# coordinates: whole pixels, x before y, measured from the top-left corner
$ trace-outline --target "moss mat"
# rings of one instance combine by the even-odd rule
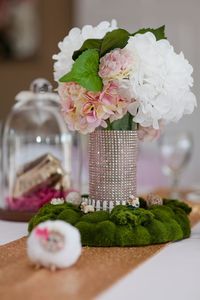
[[[91,213],[85,214],[78,208],[69,203],[57,205],[48,204],[42,207],[36,215],[29,221],[29,232],[31,232],[34,227],[40,223],[47,220],[63,220],[73,225],[78,228],[81,234],[82,244],[85,246],[100,246],[104,247],[115,246],[141,246],[153,244],[157,244],[180,240],[189,237],[191,229],[188,215],[191,211],[191,208],[185,203],[175,200],[164,199],[164,203],[162,206],[156,205],[147,208],[145,199],[140,198],[140,208],[134,209],[128,206],[117,205],[110,213],[106,211],[98,211]]]

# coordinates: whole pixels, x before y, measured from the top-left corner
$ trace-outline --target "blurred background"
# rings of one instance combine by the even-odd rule
[[[183,51],[186,57],[194,67],[194,91],[198,101],[199,95],[200,70],[199,65],[200,36],[198,32],[200,25],[199,13],[200,9],[200,0],[122,0],[46,0],[0,0],[0,97],[1,101],[0,118],[2,123],[14,102],[15,95],[21,90],[27,89],[31,81],[37,77],[45,77],[53,83],[53,66],[52,55],[58,52],[57,44],[68,32],[70,28],[76,26],[81,27],[86,24],[95,25],[103,20],[110,20],[114,18],[118,21],[118,27],[127,28],[131,33],[143,27],[157,27],[166,24],[166,34],[170,42],[175,48],[176,52]],[[199,127],[200,112],[198,107],[192,116],[186,116],[177,124],[170,125],[165,132],[165,136],[172,131],[179,131],[176,141],[170,141],[170,137],[162,141],[146,142],[140,144],[138,171],[138,179],[139,191],[151,190],[161,186],[168,186],[170,182],[171,168],[165,156],[165,146],[175,147],[176,142],[180,139],[181,147],[177,150],[172,163],[177,163],[177,157],[182,158],[177,167],[178,175],[181,179],[180,184],[183,188],[200,187],[200,161],[199,157],[200,149]],[[84,183],[87,190],[87,177],[83,175]]]

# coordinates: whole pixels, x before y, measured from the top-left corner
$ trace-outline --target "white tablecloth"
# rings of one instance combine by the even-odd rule
[[[193,228],[191,238],[171,244],[165,247],[161,252],[157,254],[140,266],[135,270],[124,277],[98,297],[99,300],[130,300],[200,300],[200,223]],[[0,221],[0,243],[1,245],[19,238],[27,234],[27,223],[20,223]]]

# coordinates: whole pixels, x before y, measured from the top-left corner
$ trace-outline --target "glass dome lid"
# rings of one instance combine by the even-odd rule
[[[76,134],[72,134],[67,128],[65,123],[60,113],[59,98],[57,94],[52,92],[52,88],[49,82],[44,79],[36,79],[31,84],[30,91],[24,91],[19,93],[16,97],[16,102],[6,120],[3,133],[2,158],[2,185],[3,193],[2,206],[8,210],[33,212],[38,210],[41,206],[49,202],[53,198],[64,197],[72,190],[80,190],[80,184],[81,163],[80,156],[80,142]],[[76,162],[72,168],[72,161]]]

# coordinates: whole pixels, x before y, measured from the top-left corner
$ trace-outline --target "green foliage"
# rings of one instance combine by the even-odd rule
[[[66,209],[65,209],[59,214],[57,218],[58,220],[62,220],[67,222],[73,225],[77,223],[79,221],[80,217],[80,213],[79,213],[72,209],[68,208]]]
[[[145,28],[141,29],[131,35],[133,36],[137,34],[143,34],[147,32],[151,32],[155,35],[156,39],[156,40],[165,39],[166,39],[165,32],[165,25],[162,26],[156,29],[150,28]]]
[[[157,40],[164,39],[166,39],[165,32],[165,27],[164,25],[156,29],[150,28],[143,28],[132,34],[131,34],[127,31],[123,29],[116,29],[112,31],[107,33],[102,39],[87,39],[83,44],[80,49],[74,52],[72,57],[75,62],[79,56],[85,51],[89,50],[90,49],[96,50],[99,52],[100,56],[104,56],[107,53],[114,49],[119,48],[124,48],[127,44],[129,37],[132,36],[136,35],[138,33],[143,34],[149,31],[153,33],[155,36]]]
[[[74,63],[72,67],[72,70],[59,79],[60,82],[74,82],[78,83],[85,88],[90,91],[95,91],[93,92],[101,91],[102,89],[103,83],[102,85],[102,80],[98,74],[99,66],[99,52],[95,49],[88,49],[81,54]]]
[[[117,29],[107,33],[104,37],[102,43],[100,51],[100,55],[103,56],[107,53],[116,48],[121,48],[121,49],[125,47],[128,41],[130,34],[129,32],[123,29]]]
[[[108,123],[107,131],[108,130],[135,130],[137,129],[137,125],[134,121],[133,123],[133,116],[130,115],[132,114],[126,113],[121,119],[113,121],[114,122]]]
[[[83,44],[79,50],[75,51],[73,55],[74,63],[70,72],[65,75],[58,80],[61,82],[74,82],[78,83],[85,88],[90,91],[98,92],[102,90],[103,86],[101,77],[98,75],[99,67],[99,59],[107,53],[114,49],[119,48],[124,48],[127,44],[129,38],[131,34],[127,31],[119,28],[107,33],[102,39],[87,39]],[[113,122],[109,124],[108,129],[117,130],[129,130],[136,129],[136,124],[132,120],[132,118],[128,112],[122,119]],[[165,26],[155,29],[150,28],[146,29],[142,29],[132,34],[133,36],[138,33],[142,34],[148,31],[152,32],[155,36],[157,40],[165,38]]]
[[[73,59],[74,60],[75,60],[85,51],[89,49],[95,49],[100,51],[102,42],[102,39],[87,39],[83,44],[80,49],[74,52],[72,57]]]
[[[109,212],[105,211],[97,211],[95,212],[86,214],[81,217],[80,221],[92,223],[96,223],[104,221],[109,220],[109,214],[110,216]]]

